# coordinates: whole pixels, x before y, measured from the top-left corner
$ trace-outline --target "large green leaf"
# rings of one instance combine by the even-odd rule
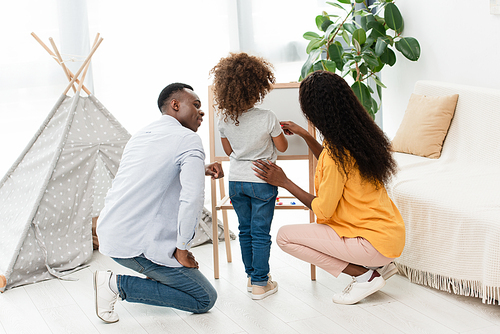
[[[419,59],[420,55],[420,46],[418,42],[415,38],[409,37],[404,37],[399,40],[395,43],[396,49],[402,53],[406,58],[412,61],[416,61]]]
[[[328,60],[320,60],[313,65],[312,70],[314,71],[323,70],[335,73],[336,69],[336,65],[334,61]]]
[[[349,44],[350,46],[350,40],[348,34],[346,30],[342,30],[342,37],[348,46]]]
[[[330,72],[335,73],[336,67],[336,63],[334,61],[330,60],[322,60],[323,65],[324,69]]]
[[[353,33],[353,39],[356,39],[359,44],[361,45],[365,43],[366,39],[366,34],[365,30],[361,29],[356,29]]]
[[[317,49],[323,45],[324,45],[325,41],[322,39],[313,39],[315,40],[311,40],[306,48],[306,53],[308,53],[309,54],[312,50]]]
[[[376,75],[371,77],[373,78],[373,79],[377,85],[378,86],[385,88],[387,88],[379,79]],[[379,98],[380,96],[380,91],[379,93]],[[378,87],[377,88],[378,90]]]
[[[357,81],[356,81],[351,87],[360,102],[367,111],[371,110],[372,104],[372,98],[370,94],[369,90],[366,85],[361,82]]]
[[[358,41],[354,38],[353,37],[352,42],[353,46],[356,53],[357,54],[361,53],[361,47]],[[356,62],[360,61],[361,59],[360,57],[355,55],[354,58]],[[358,60],[355,59],[358,58]]]
[[[321,53],[323,51],[320,49],[313,49],[309,54],[308,58],[304,64],[303,65],[301,70],[301,74],[302,78],[306,78],[311,69],[313,64]]]
[[[331,24],[332,26],[333,22],[329,19],[325,20],[321,25],[321,29],[322,31],[326,31]]]
[[[320,61],[316,62],[313,66],[313,71],[324,70],[324,68],[322,62],[323,61]]]
[[[307,40],[319,39],[320,37],[321,36],[314,32],[306,32],[305,34],[304,32],[303,38]]]
[[[325,33],[325,37],[324,35],[325,40],[328,40],[330,38],[330,34],[337,28],[337,25],[333,24],[332,24],[326,29]]]
[[[385,7],[384,16],[386,23],[389,27],[390,28],[396,31],[402,28],[403,24],[403,19],[401,14],[399,10],[395,4],[393,3],[388,3]]]
[[[362,55],[363,58],[366,63],[371,67],[375,67],[379,66],[379,62],[377,57],[375,55],[371,50],[366,50]]]
[[[376,39],[379,37],[385,36],[386,34],[386,30],[384,26],[380,23],[376,21],[372,21],[367,24],[367,30],[372,29],[372,31],[369,36],[375,39]]]
[[[377,58],[377,59],[379,63],[378,66],[372,67],[372,72],[376,73],[380,72],[385,65],[385,63],[381,61],[380,57]]]
[[[360,24],[362,28],[366,31],[368,31],[370,28],[368,26],[369,23],[375,21],[376,21],[374,16],[370,14],[371,15],[366,15],[361,17],[360,20]]]
[[[383,38],[384,37],[378,37],[377,40],[375,47],[375,54],[379,57],[383,54],[386,49],[388,45],[388,40]]]
[[[381,61],[388,65],[392,67],[396,62],[396,56],[393,50],[389,48],[386,48],[384,52],[380,57]]]
[[[339,8],[345,11],[346,9],[342,6],[336,3],[330,2],[326,2],[326,3],[338,8]],[[344,1],[336,0],[342,3],[349,4],[350,4],[350,0],[342,0]]]
[[[362,63],[364,64],[359,65],[359,68],[362,75],[364,75],[368,74],[368,66],[367,68],[366,64]]]
[[[337,67],[341,72],[343,68],[343,58],[342,60],[344,50],[340,43],[336,42],[336,43],[331,44],[328,49],[328,51],[330,59],[334,61]]]
[[[346,23],[344,24],[343,25],[344,29],[348,31],[351,34],[353,34],[356,29],[356,26],[352,23]]]
[[[318,29],[324,31],[321,28],[322,25],[324,21],[329,20],[329,18],[327,16],[319,15],[317,17],[316,15],[315,21]]]

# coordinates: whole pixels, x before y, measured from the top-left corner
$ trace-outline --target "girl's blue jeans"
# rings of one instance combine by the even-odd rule
[[[204,313],[211,309],[215,303],[217,296],[216,290],[201,272],[197,268],[177,267],[167,267],[156,264],[144,257],[140,257],[122,259],[120,258],[112,258],[118,263],[122,265],[147,276],[149,278],[142,278],[134,276],[121,275],[117,275],[117,284],[120,296],[124,300],[131,302],[170,307],[185,311],[196,313]]]
[[[243,182],[229,181],[229,195],[231,199],[233,207],[238,217],[239,223],[239,239],[242,257],[246,272],[248,277],[251,277],[251,283],[255,285],[266,286],[268,281],[269,262],[271,243],[270,229],[274,213],[275,203],[278,191],[277,187],[266,183]]]

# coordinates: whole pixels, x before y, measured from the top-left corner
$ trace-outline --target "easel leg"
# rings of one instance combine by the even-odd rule
[[[221,209],[223,218],[223,223],[225,242],[226,252],[227,262],[230,263],[232,262],[231,248],[230,239],[230,235],[229,231],[228,222],[227,210]],[[221,199],[225,197],[225,192],[224,181],[223,179],[219,179],[219,183],[221,195]]]
[[[213,249],[214,269],[213,267],[214,273],[214,278],[217,279],[219,278],[219,267],[218,244],[218,229],[216,203],[216,187],[215,180],[211,179],[211,186],[212,208],[212,237]]]

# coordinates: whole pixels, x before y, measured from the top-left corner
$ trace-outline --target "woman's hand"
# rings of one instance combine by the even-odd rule
[[[253,161],[254,167],[251,168],[254,170],[256,176],[270,184],[275,186],[279,186],[285,188],[288,181],[288,178],[280,167],[270,161],[265,162],[261,160]]]
[[[291,121],[281,121],[280,124],[282,128],[284,133],[287,135],[291,135],[296,134],[300,136],[304,136],[302,135],[307,132],[305,129],[295,123]]]

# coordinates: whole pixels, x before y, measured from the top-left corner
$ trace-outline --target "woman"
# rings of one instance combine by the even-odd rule
[[[281,122],[284,132],[288,135],[296,134],[303,138],[318,161],[315,177],[316,196],[303,190],[288,179],[282,169],[271,162],[254,161],[256,175],[267,182],[286,189],[314,212],[317,217],[317,224],[300,224],[283,226],[278,232],[277,243],[287,253],[322,268],[336,277],[341,273],[351,275],[354,279],[342,292],[334,295],[333,302],[343,304],[354,304],[382,288],[388,278],[397,272],[392,260],[399,256],[404,248],[405,236],[404,222],[398,210],[389,197],[384,186],[396,171],[396,165],[390,150],[390,142],[364,109],[347,83],[338,74],[322,71],[317,71],[308,76],[300,85],[299,94],[300,105],[305,116],[318,130],[324,138],[323,147],[304,129],[292,122]]]

